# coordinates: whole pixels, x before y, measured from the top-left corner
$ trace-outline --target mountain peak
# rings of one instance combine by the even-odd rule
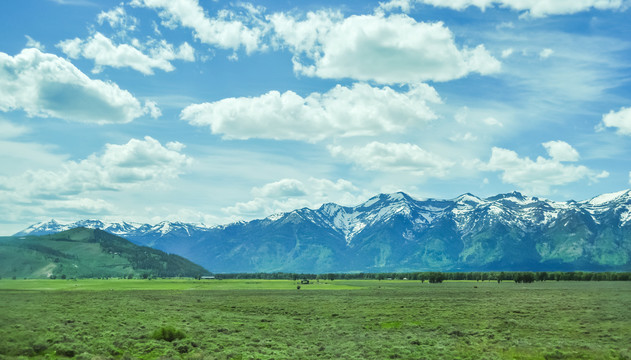
[[[411,197],[405,193],[400,191],[398,192],[387,194],[385,194],[390,201],[394,201],[411,200]]]
[[[514,192],[500,194],[492,196],[487,198],[487,200],[492,201],[493,201],[510,198],[514,198],[518,200],[523,200],[527,198],[521,193],[517,191],[512,191]]]
[[[461,195],[454,199],[452,200],[457,203],[471,205],[475,206],[483,202],[483,200],[476,196],[470,193],[466,193]]]
[[[378,195],[372,197],[368,200],[359,206],[360,207],[368,208],[379,202],[384,203],[407,202],[415,201],[409,195],[403,192],[399,191],[400,192],[388,193],[382,193]]]
[[[618,192],[603,194],[599,195],[591,199],[586,201],[587,204],[598,206],[607,204],[612,202],[621,201],[627,201],[627,202],[631,200],[631,190],[623,190]]]

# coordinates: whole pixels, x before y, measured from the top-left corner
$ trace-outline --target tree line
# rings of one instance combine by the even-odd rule
[[[382,273],[326,273],[320,274],[275,272],[271,273],[241,273],[215,274],[215,278],[220,279],[274,279],[293,280],[306,279],[310,280],[361,279],[384,280],[414,280],[427,281],[431,283],[437,283],[446,280],[464,280],[487,281],[512,281],[522,283],[531,283],[537,281],[631,281],[631,272],[584,272],[580,271],[564,272],[531,272],[503,271],[501,272],[404,272]]]

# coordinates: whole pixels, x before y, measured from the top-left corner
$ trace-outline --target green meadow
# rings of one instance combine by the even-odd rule
[[[24,358],[133,359],[181,358],[186,359],[631,359],[631,282],[588,282],[548,281],[529,284],[465,281],[449,281],[439,284],[400,280],[345,280],[323,281],[302,284],[289,280],[189,280],[183,279],[135,280],[20,280],[2,279],[0,283],[0,359]]]

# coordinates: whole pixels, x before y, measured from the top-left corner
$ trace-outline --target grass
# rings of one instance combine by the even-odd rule
[[[298,282],[289,280],[196,280],[183,278],[185,279],[160,279],[156,280],[134,279],[110,279],[106,280],[88,279],[66,280],[29,279],[21,280],[0,279],[0,291],[5,290],[49,290],[72,291],[118,291],[141,290],[295,290]],[[355,281],[326,281],[316,282],[309,285],[301,285],[301,290],[311,291],[316,290],[353,290],[371,286],[370,281],[357,280]]]
[[[53,358],[107,358],[274,359],[631,359],[631,282],[550,282],[527,284],[480,282],[448,282],[441,284],[421,284],[417,281],[336,280],[304,285],[298,291],[296,282],[285,280],[222,280],[199,281],[183,280],[0,280],[0,358],[32,357]]]

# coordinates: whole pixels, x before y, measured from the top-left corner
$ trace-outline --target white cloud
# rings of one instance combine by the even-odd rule
[[[29,129],[25,127],[13,124],[13,123],[0,119],[0,139],[9,139],[17,137],[29,132]]]
[[[418,2],[440,7],[447,7],[456,10],[463,10],[471,6],[479,7],[483,12],[487,7],[497,6],[523,12],[522,16],[538,18],[554,15],[559,15],[572,14],[593,9],[602,10],[622,10],[625,6],[623,0],[556,0],[552,1],[548,0],[452,0],[448,1],[442,0],[415,0]]]
[[[104,65],[116,68],[129,67],[147,75],[154,74],[154,69],[158,69],[169,72],[175,69],[171,62],[175,60],[194,61],[194,50],[189,44],[185,42],[175,49],[173,45],[168,43],[164,40],[150,42],[147,46],[148,55],[144,53],[138,48],[128,44],[115,45],[112,41],[101,33],[97,32],[85,41],[78,38],[62,41],[57,45],[69,57],[75,59],[82,57],[94,60],[95,66],[93,72],[99,73]]]
[[[392,11],[396,9],[401,9],[399,10],[407,14],[410,10],[412,5],[410,0],[389,0],[391,1],[384,2],[380,2],[379,4],[378,11]]]
[[[327,202],[333,202],[343,205],[357,204],[364,196],[357,187],[347,180],[339,179],[335,182],[327,179],[310,178],[305,181],[287,178],[278,181],[266,184],[260,187],[255,187],[251,190],[254,199],[244,202],[239,202],[232,206],[221,209],[225,213],[236,218],[249,217],[262,217],[277,213],[290,211],[305,207],[316,208]]]
[[[551,56],[554,52],[553,50],[549,48],[545,48],[539,53],[539,57],[542,59],[545,59]]]
[[[330,153],[334,156],[343,158],[367,170],[386,172],[408,172],[420,177],[445,177],[448,171],[454,164],[450,161],[427,151],[414,144],[404,143],[388,143],[372,142],[362,147],[344,148],[340,146],[329,146]]]
[[[475,72],[484,75],[495,73],[500,70],[501,64],[481,44],[472,49],[466,48],[458,49],[455,43],[453,34],[442,22],[432,23],[419,22],[405,15],[394,14],[387,17],[383,14],[352,16],[345,18],[339,13],[329,11],[309,12],[303,19],[284,13],[277,13],[268,17],[276,33],[279,43],[286,45],[294,52],[294,69],[297,73],[324,78],[349,78],[362,81],[373,81],[384,84],[407,83],[415,83],[427,81],[446,81],[461,78]]]
[[[534,161],[527,157],[520,158],[516,152],[498,147],[493,147],[490,160],[483,168],[492,171],[503,171],[501,178],[503,182],[515,185],[530,193],[537,195],[546,195],[551,193],[551,188],[587,179],[592,183],[610,175],[605,171],[599,173],[584,166],[566,165],[561,161],[573,161],[578,155],[572,147],[561,141],[545,143],[544,145],[552,157],[548,159],[539,157]]]
[[[26,47],[31,48],[35,48],[41,51],[44,51],[45,49],[45,48],[40,42],[35,40],[31,37],[29,35],[25,35],[25,36],[27,40]]]
[[[56,167],[67,159],[66,155],[57,154],[55,150],[58,150],[53,146],[44,144],[2,140],[3,136],[6,139],[12,137],[17,137],[29,130],[21,127],[16,127],[10,124],[8,129],[4,126],[0,126],[0,131],[4,130],[9,130],[4,136],[0,135],[0,154],[2,154],[2,166],[0,166],[0,175],[11,176],[20,174],[32,168],[48,169]]]
[[[622,107],[617,112],[612,110],[607,114],[603,115],[602,120],[601,126],[617,128],[617,133],[623,135],[631,135],[631,107],[628,108]]]
[[[252,194],[257,197],[278,197],[301,196],[306,195],[306,191],[305,186],[301,181],[294,179],[283,179],[276,182],[266,184],[260,188],[252,188]]]
[[[478,137],[469,132],[465,132],[467,133],[458,133],[454,135],[449,138],[452,142],[458,142],[471,141],[475,141],[479,138]]]
[[[244,21],[251,20],[257,10],[251,6],[244,6],[248,14],[242,19],[234,19],[238,17],[234,12],[224,10],[219,12],[217,18],[208,18],[197,0],[181,0],[177,1],[167,0],[131,0],[132,6],[156,9],[163,20],[163,25],[173,28],[179,26],[192,28],[196,38],[204,43],[224,49],[238,50],[242,46],[248,54],[265,48],[262,38],[266,30],[258,26],[249,27]]]
[[[6,176],[0,176],[0,211],[3,215],[3,223],[27,223],[48,218],[53,214],[57,217],[77,220],[89,216],[102,216],[115,213],[121,218],[129,221],[131,217],[120,214],[132,214],[138,211],[134,206],[142,207],[143,201],[155,201],[156,194],[169,189],[169,184],[182,173],[189,170],[192,160],[181,152],[183,145],[175,142],[164,145],[149,137],[140,140],[134,139],[123,145],[107,144],[103,152],[93,154],[82,160],[76,161],[69,161],[64,157],[52,154],[50,149],[37,144],[19,143],[8,144],[15,154],[10,153],[7,159],[3,158],[3,165],[12,166],[12,171]],[[5,142],[0,141],[0,153],[4,154]],[[149,212],[140,210],[139,218],[146,217]],[[13,171],[13,163],[23,172]],[[18,162],[20,158],[12,159],[13,155],[20,157],[24,161]],[[127,200],[128,204],[121,203],[121,199]],[[6,173],[0,168],[0,174]]]
[[[562,161],[573,162],[578,161],[580,157],[578,151],[574,149],[571,145],[565,142],[561,141],[550,141],[542,144],[548,153],[551,158],[557,161],[562,162]]]
[[[313,93],[304,98],[291,91],[280,93],[275,90],[255,98],[228,98],[216,102],[190,105],[181,112],[181,118],[196,126],[209,126],[213,134],[223,134],[223,138],[234,139],[265,138],[281,140],[288,139],[316,142],[328,137],[375,136],[384,133],[403,132],[408,124],[424,123],[436,117],[426,102],[440,102],[440,98],[433,88],[424,84],[412,87],[404,94],[387,87],[380,88],[357,82],[350,88],[339,85],[323,94]]]
[[[146,101],[145,103],[145,107],[152,118],[159,118],[162,114],[162,113],[156,102],[152,101]]]
[[[134,17],[127,14],[123,6],[119,6],[107,12],[103,11],[97,15],[97,21],[101,26],[105,21],[109,24],[111,28],[115,29],[119,29],[124,32],[129,31],[135,31],[138,24],[138,19]]]
[[[465,9],[471,6],[475,6],[479,8],[483,11],[488,7],[492,6],[495,0],[451,0],[447,1],[441,0],[416,0],[417,2],[431,5],[439,7],[447,7],[456,10],[460,11]]]
[[[508,58],[509,56],[513,54],[514,50],[511,48],[509,48],[502,51],[501,56],[503,58]]]
[[[75,215],[104,215],[113,212],[115,209],[114,205],[102,199],[78,198],[71,198],[73,199],[55,200],[48,201],[44,204],[47,211],[56,213],[63,212]]]
[[[180,176],[193,161],[181,152],[183,145],[179,143],[169,143],[164,147],[156,140],[147,136],[143,140],[133,139],[124,145],[107,144],[102,154],[93,154],[81,161],[65,161],[57,170],[29,170],[18,176],[0,177],[0,188],[30,199],[44,199],[61,200],[74,199],[78,195],[92,191],[115,191],[150,183],[158,185],[162,182]]]
[[[492,117],[487,117],[489,118],[486,118],[482,121],[487,125],[492,126],[503,127],[503,123],[496,119]]]
[[[91,79],[66,60],[51,54],[43,53],[36,49],[30,48],[13,57],[0,52],[0,111],[24,110],[28,116],[53,117],[71,121],[102,124],[109,123],[127,123],[150,111],[141,105],[139,101],[127,91],[121,89],[114,83]]]

